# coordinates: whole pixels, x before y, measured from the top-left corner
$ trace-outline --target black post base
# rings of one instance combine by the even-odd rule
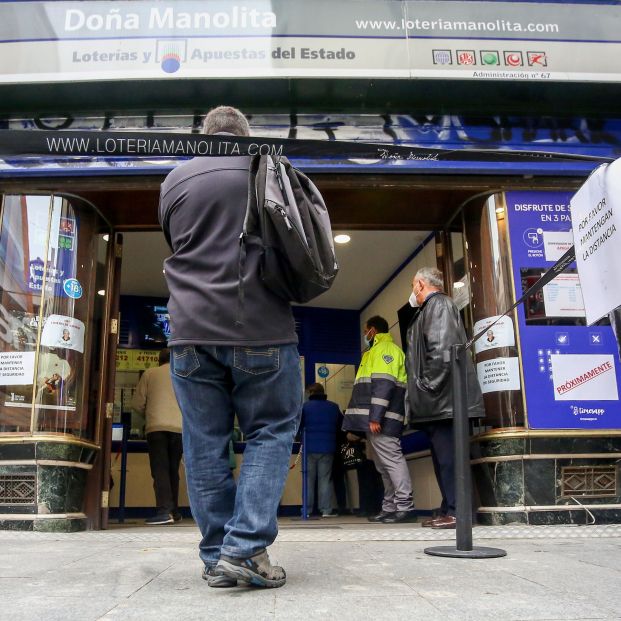
[[[436,546],[424,549],[425,553],[432,556],[459,558],[481,559],[490,558],[497,558],[506,556],[506,551],[498,548],[482,547],[476,546],[469,550],[458,550],[456,546]]]

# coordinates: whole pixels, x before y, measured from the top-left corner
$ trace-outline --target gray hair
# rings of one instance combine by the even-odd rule
[[[444,289],[444,283],[442,274],[440,270],[434,267],[423,267],[416,272],[415,279],[416,280],[420,279],[425,281],[429,286],[435,287],[442,290]]]
[[[208,135],[212,135],[219,132],[227,132],[239,136],[250,136],[250,130],[249,124],[243,113],[238,109],[228,106],[219,106],[209,111],[204,120],[202,128],[202,133]]]

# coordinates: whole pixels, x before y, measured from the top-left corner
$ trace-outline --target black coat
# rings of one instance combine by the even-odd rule
[[[453,418],[453,394],[450,373],[450,362],[446,361],[444,353],[449,351],[451,345],[466,342],[466,336],[457,307],[449,297],[442,293],[434,293],[427,298],[411,321],[407,334],[407,345],[406,364],[408,380],[408,396],[410,424],[414,427],[423,424]],[[469,418],[484,417],[483,398],[474,367],[469,353],[467,351],[467,389]]]

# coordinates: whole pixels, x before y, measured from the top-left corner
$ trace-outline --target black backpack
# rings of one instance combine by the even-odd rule
[[[286,157],[273,158],[267,155],[253,157],[250,165],[248,203],[243,231],[240,237],[239,292],[240,302],[240,313],[243,314],[243,276],[247,244],[257,244],[261,246],[260,274],[263,282],[273,293],[290,302],[305,303],[330,289],[338,271],[328,211],[321,195],[314,184],[301,172],[292,166]]]

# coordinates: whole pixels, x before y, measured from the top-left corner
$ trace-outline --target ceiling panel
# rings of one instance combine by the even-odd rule
[[[307,305],[312,306],[346,309],[360,309],[391,275],[413,252],[427,236],[429,232],[417,231],[359,231],[334,231],[348,233],[352,238],[348,244],[336,246],[340,270],[333,288]],[[161,232],[124,232],[124,244],[121,283],[121,294],[129,295],[168,297],[162,266],[170,251]]]

